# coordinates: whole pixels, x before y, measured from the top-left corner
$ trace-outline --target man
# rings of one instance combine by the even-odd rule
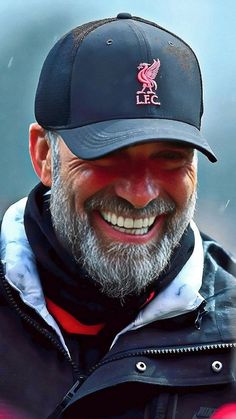
[[[41,182],[28,196],[12,206],[5,215],[2,226],[2,324],[1,339],[2,369],[0,391],[2,400],[27,418],[203,418],[210,417],[220,405],[235,401],[234,374],[231,364],[232,350],[236,347],[233,323],[235,319],[235,264],[219,245],[200,233],[193,220],[196,196],[197,172],[197,149],[205,154],[211,162],[216,162],[215,155],[200,133],[200,123],[203,110],[201,74],[196,57],[190,47],[178,37],[155,24],[122,12],[117,17],[88,23],[69,32],[51,50],[43,66],[36,95],[35,110],[37,123],[30,126],[30,151],[33,164]]]

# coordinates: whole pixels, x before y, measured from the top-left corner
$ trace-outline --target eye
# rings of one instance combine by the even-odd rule
[[[128,158],[127,154],[124,152],[120,150],[114,152],[97,159],[91,160],[91,164],[101,167],[112,167],[119,166],[127,162]]]
[[[185,159],[186,157],[187,156],[178,151],[168,150],[160,152],[159,152],[156,157],[159,158],[169,160],[176,160]]]
[[[188,163],[191,163],[193,156],[193,151],[191,150],[180,149],[182,150],[174,149],[168,149],[164,150],[161,150],[154,155],[153,157],[156,162],[160,165],[160,167],[166,170],[178,169],[184,166]]]

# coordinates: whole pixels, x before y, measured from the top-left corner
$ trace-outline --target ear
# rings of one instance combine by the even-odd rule
[[[39,177],[44,185],[51,187],[52,179],[51,154],[51,150],[50,145],[46,137],[46,133],[44,129],[37,123],[30,124],[29,133],[29,147],[31,159],[34,169],[36,173]]]

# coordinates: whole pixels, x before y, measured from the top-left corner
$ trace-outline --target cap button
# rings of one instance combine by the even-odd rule
[[[132,19],[132,15],[129,13],[120,13],[117,15],[117,19]]]

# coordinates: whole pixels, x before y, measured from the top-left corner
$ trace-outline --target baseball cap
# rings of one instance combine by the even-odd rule
[[[156,141],[172,141],[191,146],[201,151],[214,163],[217,158],[200,132],[201,119],[203,111],[202,80],[198,61],[192,49],[179,37],[151,21],[132,16],[128,13],[119,13],[116,18],[103,19],[87,23],[72,30],[62,37],[49,52],[42,69],[35,98],[35,114],[37,122],[44,128],[58,133],[72,152],[82,159],[96,159],[124,147],[141,143]]]

